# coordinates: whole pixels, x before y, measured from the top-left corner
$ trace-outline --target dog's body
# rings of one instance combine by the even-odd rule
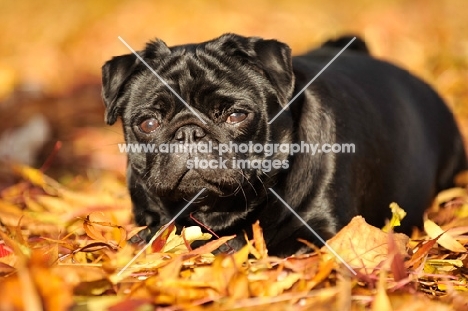
[[[212,141],[215,145],[231,142],[287,143],[304,142],[322,144],[355,144],[355,153],[319,153],[315,155],[300,153],[290,156],[281,152],[271,155],[225,153],[223,159],[237,158],[287,161],[289,169],[278,168],[266,173],[261,170],[227,168],[206,170],[187,168],[187,161],[193,160],[195,154],[129,154],[128,179],[136,221],[139,225],[148,225],[152,234],[173,216],[204,187],[205,191],[176,221],[179,226],[194,225],[189,214],[220,235],[238,234],[231,246],[238,248],[245,243],[243,232],[250,233],[252,223],[259,219],[271,254],[286,255],[305,250],[297,238],[317,242],[316,238],[267,188],[271,187],[324,239],[331,237],[355,215],[362,214],[370,224],[381,227],[390,216],[389,203],[396,202],[408,212],[400,230],[407,232],[414,226],[421,226],[423,212],[430,204],[437,192],[451,186],[455,174],[466,167],[466,158],[461,137],[451,113],[437,94],[426,84],[405,71],[369,56],[364,43],[358,39],[323,72],[272,124],[267,124],[344,46],[350,38],[329,42],[305,55],[291,58],[289,47],[277,41],[231,35],[225,35],[217,39],[196,45],[186,45],[169,48],[161,41],[151,42],[139,55],[205,120],[205,125],[148,69],[132,54],[116,57],[103,66],[103,97],[107,108],[106,121],[112,125],[121,116],[127,143],[152,143],[157,145],[174,142],[193,143]],[[218,159],[218,154],[198,155],[207,159]]]

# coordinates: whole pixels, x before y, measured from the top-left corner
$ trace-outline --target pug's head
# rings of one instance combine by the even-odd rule
[[[198,44],[169,47],[160,40],[149,42],[144,50],[137,52],[140,57],[130,54],[115,57],[102,67],[102,95],[106,108],[106,122],[112,126],[120,116],[122,120],[126,144],[150,144],[157,147],[167,144],[194,144],[205,143],[215,147],[224,144],[239,144],[251,142],[261,144],[290,142],[292,130],[292,120],[287,110],[271,125],[267,124],[288,102],[293,92],[294,86],[290,47],[275,40],[265,40],[226,34],[214,40]],[[261,169],[243,169],[232,164],[234,160],[264,160],[283,159],[288,156],[284,154],[274,154],[268,157],[261,153],[243,153],[232,151],[221,154],[214,147],[212,152],[129,152],[128,157],[129,171],[133,179],[144,185],[147,195],[175,201],[189,200],[203,188],[207,189],[205,197],[227,197],[251,190],[264,187],[265,180],[274,176],[278,170],[273,169],[267,173]],[[199,168],[193,166],[195,158],[202,160],[227,161],[218,168]]]

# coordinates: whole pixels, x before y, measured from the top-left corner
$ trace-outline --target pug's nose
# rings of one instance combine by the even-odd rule
[[[201,138],[205,137],[206,135],[205,131],[200,127],[195,125],[187,125],[180,127],[176,132],[174,138],[179,141],[181,142],[188,143],[194,143],[198,142]]]

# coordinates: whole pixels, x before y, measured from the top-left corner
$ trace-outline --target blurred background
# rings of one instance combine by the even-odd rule
[[[468,0],[326,0],[274,0],[201,1],[191,0],[151,1],[139,0],[133,1],[89,0],[73,1],[51,0],[22,0],[16,1],[0,0],[0,23],[2,31],[0,38],[0,158],[12,160],[42,168],[55,177],[106,171],[124,173],[125,155],[118,153],[117,143],[123,142],[120,124],[109,127],[104,125],[103,106],[100,96],[100,71],[102,64],[113,56],[129,53],[128,49],[116,38],[120,36],[136,50],[141,49],[149,39],[159,38],[171,45],[209,40],[227,32],[278,39],[290,45],[296,55],[328,39],[344,34],[356,34],[364,38],[374,55],[402,66],[426,80],[438,90],[456,115],[465,137],[468,137]],[[11,182],[8,171],[9,162],[2,161],[0,172],[0,187]]]

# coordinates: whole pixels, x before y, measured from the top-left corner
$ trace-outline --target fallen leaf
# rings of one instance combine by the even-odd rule
[[[174,229],[171,233],[161,251],[167,253],[173,253],[177,254],[186,253],[190,251],[187,246],[196,241],[205,241],[211,239],[211,234],[207,233],[203,233],[200,227],[196,226],[191,226],[182,229],[181,235],[176,235]]]
[[[257,259],[265,258],[268,254],[268,249],[267,251],[266,243],[263,237],[263,232],[261,227],[259,221],[256,221],[253,225],[252,230],[253,228],[253,237],[255,250],[257,251]]]
[[[377,288],[377,292],[375,297],[372,303],[372,310],[375,311],[393,311],[389,298],[386,291],[386,275],[385,271],[384,271],[380,273],[379,280]]]
[[[34,168],[22,165],[13,165],[13,169],[15,172],[34,185],[41,187],[46,193],[54,195],[57,193],[57,190],[62,188],[61,185],[51,178],[47,176],[39,170]]]
[[[395,281],[398,282],[407,278],[408,277],[408,273],[405,266],[404,260],[406,256],[399,252],[398,248],[393,237],[393,233],[391,230],[388,235],[389,255],[392,257],[388,259],[392,262],[391,263],[390,268],[392,272]]]
[[[453,238],[450,234],[446,232],[436,224],[432,221],[428,219],[424,220],[424,227],[425,231],[428,235],[430,237],[434,239],[438,237],[437,243],[443,247],[451,251],[456,252],[463,253],[467,251],[463,245]]]
[[[466,189],[462,188],[453,188],[445,190],[444,190],[438,193],[436,197],[436,201],[438,205],[442,205],[441,204],[454,199],[454,198],[467,196],[466,195],[467,193]]]
[[[239,271],[238,270],[230,279],[227,288],[227,292],[231,300],[235,300],[244,299],[248,297],[249,297],[249,281],[247,276],[245,272]]]
[[[228,241],[233,239],[237,236],[234,235],[232,236],[227,236],[211,241],[210,241],[203,245],[189,252],[189,254],[203,254],[210,253],[214,251],[220,247],[222,245]]]
[[[350,223],[339,231],[334,237],[327,241],[328,244],[346,263],[355,268],[359,268],[374,269],[389,257],[388,234],[366,223],[363,217],[357,216],[352,219]],[[406,235],[399,233],[392,234],[395,242],[394,251],[402,254],[406,254],[406,245],[409,239]],[[335,256],[324,246],[321,250],[331,256]]]
[[[396,203],[395,202],[391,203],[389,207],[390,207],[392,213],[392,217],[390,221],[386,224],[382,230],[384,232],[389,232],[389,231],[394,229],[394,227],[402,225],[401,224],[401,220],[406,216],[406,212]]]
[[[415,266],[419,266],[423,260],[428,254],[429,252],[434,246],[436,244],[437,238],[436,238],[426,241],[421,242],[423,243],[418,244],[417,249],[415,248],[416,251],[413,250],[414,252],[410,259],[404,264],[407,268]]]
[[[335,266],[335,261],[333,260],[327,260],[325,261],[320,263],[317,273],[315,275],[310,281],[306,282],[306,285],[300,287],[300,290],[309,291],[316,287],[319,283],[325,280],[330,274]]]
[[[160,252],[164,247],[168,239],[171,234],[175,235],[176,228],[174,223],[171,223],[164,231],[160,233],[160,231],[156,232],[156,235],[160,234],[159,235],[153,242],[151,246],[151,250],[154,252]],[[163,227],[159,229],[161,230],[165,227]]]

